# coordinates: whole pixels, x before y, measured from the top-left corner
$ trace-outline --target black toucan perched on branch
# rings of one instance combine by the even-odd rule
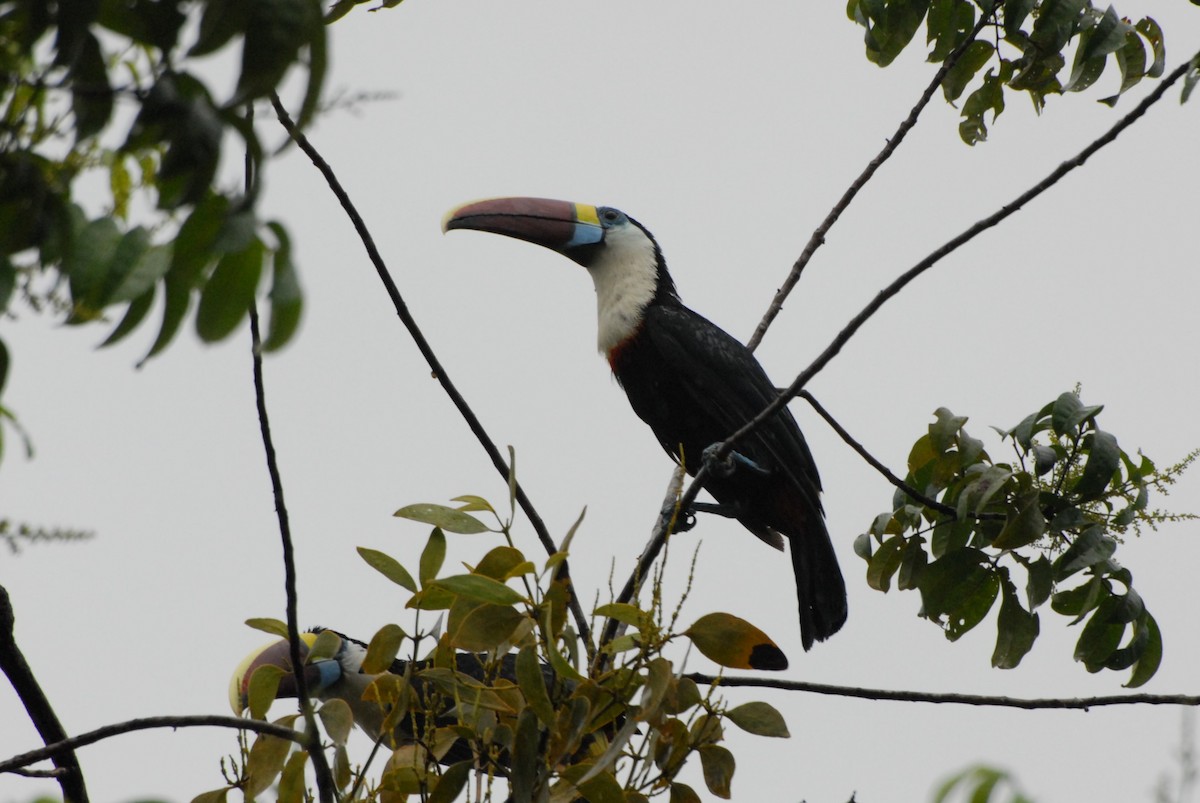
[[[682,304],[657,242],[643,226],[617,209],[539,198],[500,198],[471,203],[450,212],[443,229],[471,229],[506,235],[553,249],[585,267],[594,281],[598,302],[598,344],[638,416],[650,426],[663,448],[694,475],[700,467],[706,449],[725,440],[767,406],[778,393],[753,354],[741,342]],[[819,476],[806,442],[787,408],[739,442],[728,463],[705,480],[705,487],[723,509],[763,541],[780,550],[787,537],[796,580],[803,648],[837,633],[848,615],[845,587],[824,521]]]

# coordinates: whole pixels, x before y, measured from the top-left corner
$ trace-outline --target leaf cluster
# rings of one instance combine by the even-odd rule
[[[1148,507],[1150,489],[1163,490],[1196,456],[1162,472],[1145,455],[1131,456],[1096,422],[1102,406],[1084,406],[1076,392],[1067,392],[1021,421],[1015,428],[997,431],[1013,445],[1015,461],[997,463],[965,429],[966,420],[943,408],[910,452],[905,484],[928,498],[920,502],[901,489],[894,494],[892,511],[878,515],[869,530],[856,540],[855,550],[867,563],[867,583],[886,593],[894,580],[899,588],[920,591],[923,615],[943,628],[948,639],[956,640],[979,624],[1000,598],[993,667],[1015,668],[1041,632],[1039,610],[1044,604],[1082,627],[1073,656],[1090,672],[1131,669],[1128,687],[1139,687],[1154,675],[1162,658],[1162,638],[1157,625],[1133,583],[1132,573],[1113,557],[1124,532],[1171,517]],[[1017,569],[1024,575],[1024,595],[1018,593]]]
[[[293,66],[308,76],[300,120],[308,121],[318,106],[325,70],[325,31],[319,0],[65,0],[16,0],[0,7],[0,72],[7,77],[0,89],[0,312],[12,313],[16,300],[35,311],[51,310],[73,325],[106,320],[112,307],[125,310],[102,345],[117,343],[142,323],[158,297],[163,313],[149,358],[171,342],[195,302],[197,334],[209,343],[227,337],[243,318],[265,271],[271,270],[271,316],[266,348],[278,348],[289,340],[298,324],[302,300],[285,228],[279,223],[259,221],[254,210],[259,183],[251,178],[240,190],[221,190],[216,179],[227,140],[234,136],[256,173],[267,159],[252,123],[252,101],[270,95]],[[192,68],[193,63],[239,44],[241,63],[236,88],[229,99],[217,99]],[[112,204],[98,214],[87,212],[74,198],[78,179],[97,172],[107,179]],[[144,196],[149,225],[130,225],[131,207]],[[133,114],[116,114],[119,99]]]
[[[728,799],[735,767],[734,755],[722,744],[727,723],[759,736],[788,737],[783,717],[767,703],[750,702],[729,709],[711,687],[704,693],[662,653],[670,642],[683,636],[713,661],[735,667],[787,666],[780,650],[762,631],[730,614],[710,613],[676,634],[677,613],[667,618],[656,600],[648,610],[628,602],[599,605],[594,615],[617,619],[626,631],[598,649],[582,650],[567,613],[568,580],[556,577],[579,521],[565,537],[561,551],[537,565],[512,545],[510,527],[483,498],[463,496],[456,507],[428,504],[407,505],[395,515],[433,526],[414,573],[384,552],[359,547],[363,560],[406,592],[417,623],[411,635],[395,623],[382,628],[368,644],[362,672],[378,673],[362,697],[382,723],[378,742],[387,758],[382,769],[370,774],[369,765],[351,769],[344,747],[353,717],[341,700],[326,701],[317,712],[334,751],[334,774],[344,799],[452,801],[463,793],[472,772],[489,792],[494,778],[505,777],[513,799],[536,801],[588,800],[597,803],[642,801],[665,794],[673,801],[699,801],[699,795],[676,777],[689,760],[698,759],[709,792]],[[222,795],[235,786],[256,794],[279,778],[279,800],[302,800],[305,753],[285,741],[260,735],[231,785],[206,795]],[[502,535],[507,543],[490,548],[467,572],[445,571],[447,533],[458,536]],[[261,718],[273,700],[282,670],[269,666],[258,669],[250,683],[250,713]],[[323,631],[310,652],[309,661],[336,653],[333,631]],[[286,626],[272,620],[253,620],[251,624],[286,637]],[[438,624],[422,632],[420,617],[436,610]],[[490,527],[473,513],[492,513],[497,523]]]
[[[1119,15],[1112,5],[1101,11],[1088,0],[848,0],[847,16],[865,29],[866,58],[882,67],[889,65],[912,40],[924,21],[929,62],[943,63],[963,47],[942,82],[943,97],[952,104],[962,99],[969,86],[973,88],[963,101],[959,134],[969,146],[987,139],[986,113],[991,112],[993,120],[1005,109],[1006,93],[1025,92],[1040,113],[1049,95],[1084,91],[1097,82],[1112,58],[1121,76],[1117,92],[1099,101],[1113,107],[1121,95],[1146,78],[1159,78],[1164,72],[1165,50],[1162,30],[1152,18],[1145,17],[1135,23]],[[986,19],[985,36],[972,38],[982,18]]]

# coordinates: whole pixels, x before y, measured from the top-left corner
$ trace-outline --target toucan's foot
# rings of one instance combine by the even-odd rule
[[[681,509],[677,511],[677,506],[673,503],[666,504],[660,514],[664,523],[670,524],[674,517],[674,524],[672,528],[672,532],[679,533],[690,531],[696,524],[695,505],[690,509],[685,510]]]
[[[710,466],[710,470],[718,477],[727,478],[740,468],[746,469],[762,477],[769,477],[771,472],[748,457],[736,451],[731,451],[727,457],[722,460],[716,456],[721,444],[712,444],[703,451],[702,457],[704,464]]]

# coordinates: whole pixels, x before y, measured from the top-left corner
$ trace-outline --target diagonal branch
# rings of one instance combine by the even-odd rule
[[[87,746],[118,735],[151,729],[168,728],[172,730],[190,727],[221,727],[254,732],[292,741],[303,745],[308,738],[291,728],[273,723],[258,720],[216,715],[183,715],[179,716],[160,716],[140,718],[106,726],[49,744],[44,747],[18,755],[0,762],[0,773],[7,773],[46,759],[71,754],[77,748]]]
[[[782,305],[798,281],[802,272],[816,251],[825,241],[825,236],[876,171],[893,153],[916,123],[920,114],[946,76],[994,15],[994,11],[981,15],[975,26],[968,35],[943,62],[905,120],[903,120],[886,144],[848,188],[814,232],[780,288],[747,344],[751,351],[755,350],[765,334],[767,329],[782,309]]]
[[[1167,695],[1129,694],[1082,698],[1020,698],[952,693],[939,693],[848,687],[798,681],[790,681],[771,678],[716,676],[699,673],[685,675],[698,684],[715,685],[726,687],[739,686],[772,688],[836,696],[875,700],[1001,707],[1024,709],[1088,710],[1092,708],[1119,705],[1163,705],[1200,706],[1200,695]]]
[[[321,173],[351,221],[399,317],[439,382],[505,481],[509,480],[511,469],[471,408],[451,380],[422,333],[399,291],[364,221],[331,168],[303,133],[299,131],[276,95],[272,94],[271,100],[279,120],[293,140]],[[570,579],[567,560],[562,560],[554,578],[565,580],[570,590],[568,602],[579,633],[583,640],[590,659],[594,650],[589,634],[588,620],[581,607]],[[514,483],[517,502],[529,520],[545,550],[552,556],[559,551],[545,524],[518,482]]]
[[[256,404],[268,472],[270,477],[281,538],[285,575],[286,614],[292,670],[297,686],[298,702],[305,721],[308,735],[304,745],[311,758],[322,803],[332,803],[336,784],[322,748],[304,673],[304,660],[300,649],[295,561],[289,521],[276,454],[271,434],[264,389],[259,321],[256,305],[252,301],[249,312],[252,341],[253,376]]]
[[[63,743],[67,736],[54,711],[15,641],[14,628],[15,616],[7,590],[0,585],[0,668],[8,678],[42,739],[49,746]],[[88,803],[89,798],[81,768],[72,749],[68,748],[47,755],[52,755],[58,772],[57,779],[65,800],[75,803]]]

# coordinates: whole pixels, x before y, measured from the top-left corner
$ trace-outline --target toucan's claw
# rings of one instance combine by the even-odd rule
[[[686,510],[678,509],[676,503],[672,502],[662,507],[661,518],[665,525],[671,525],[673,520],[672,533],[681,533],[690,531],[696,525],[695,507]]]

